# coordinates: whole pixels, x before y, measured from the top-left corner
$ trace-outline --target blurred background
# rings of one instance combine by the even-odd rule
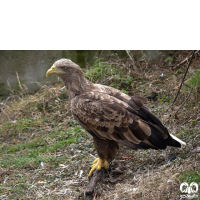
[[[65,50],[39,50],[35,51],[31,50],[6,50],[8,51],[2,50],[0,52],[0,64],[1,62],[0,71],[0,99],[4,99],[13,92],[20,90],[19,79],[21,84],[27,88],[27,93],[31,94],[36,92],[43,84],[53,83],[58,81],[58,76],[51,76],[46,79],[46,72],[52,65],[56,60],[63,58],[67,58],[78,64],[81,68],[89,69],[93,64],[96,59],[102,58],[106,61],[110,59],[113,55],[117,55],[119,59],[128,58],[127,52],[124,50],[113,51],[113,50]],[[147,51],[142,51],[148,59],[158,59],[161,55],[160,51],[151,50]]]

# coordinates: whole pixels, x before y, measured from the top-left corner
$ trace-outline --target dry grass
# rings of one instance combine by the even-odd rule
[[[5,101],[1,104],[0,121],[0,165],[0,199],[76,199],[79,194],[84,191],[88,183],[87,175],[92,162],[97,155],[90,135],[83,130],[73,119],[70,114],[66,91],[61,83],[51,86],[43,86],[40,91],[33,95],[24,94],[24,91],[17,95],[13,94],[12,101]],[[146,150],[133,151],[123,146],[111,166],[111,170],[106,172],[104,179],[99,182],[96,189],[97,199],[179,199],[181,194],[179,189],[180,185],[183,181],[193,181],[200,184],[200,154],[191,152],[195,147],[200,145],[200,134],[199,105],[200,99],[196,89],[194,89],[189,99],[175,117],[173,114],[184,99],[188,95],[188,90],[182,90],[176,103],[166,114],[166,112],[177,91],[183,74],[180,70],[184,71],[184,65],[173,69],[170,67],[161,68],[162,58],[158,63],[148,62],[143,56],[140,61],[136,62],[139,74],[135,77],[135,81],[127,88],[125,88],[130,95],[134,94],[147,96],[154,92],[158,94],[157,100],[153,100],[147,105],[165,124],[173,134],[186,142],[187,146],[181,149],[169,148],[163,151]],[[121,66],[125,63],[124,67],[130,75],[132,69],[128,62],[120,60],[112,59],[109,64],[114,63]],[[177,58],[173,65],[181,62],[191,52],[185,51],[177,53]],[[190,69],[188,76],[200,65],[197,56]],[[190,120],[183,126],[180,125],[188,119]],[[121,170],[120,174],[115,173],[116,169]]]

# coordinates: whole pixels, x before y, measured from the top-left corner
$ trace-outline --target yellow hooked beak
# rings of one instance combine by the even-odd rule
[[[63,74],[64,72],[53,65],[47,72],[46,74],[46,78],[48,75],[55,74]]]

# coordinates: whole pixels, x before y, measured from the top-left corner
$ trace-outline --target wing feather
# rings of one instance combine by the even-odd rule
[[[95,137],[98,137],[105,140],[107,139],[116,141],[133,149],[140,148],[149,149],[147,148],[160,149],[165,149],[168,144],[166,140],[171,139],[167,130],[162,124],[159,119],[154,116],[144,105],[143,102],[146,102],[146,98],[138,97],[130,97],[126,95],[115,89],[109,89],[109,94],[97,91],[89,92],[76,96],[72,101],[72,112],[74,116],[83,127]]]

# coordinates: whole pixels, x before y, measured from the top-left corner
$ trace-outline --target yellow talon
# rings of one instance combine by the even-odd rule
[[[96,169],[100,170],[103,166],[104,168],[107,169],[109,168],[109,164],[107,160],[104,160],[104,161],[99,158],[96,158],[93,162],[93,166],[92,164],[91,169],[88,176],[91,176],[93,171]]]
[[[93,164],[97,163],[99,159],[100,158],[96,158],[93,162]]]

